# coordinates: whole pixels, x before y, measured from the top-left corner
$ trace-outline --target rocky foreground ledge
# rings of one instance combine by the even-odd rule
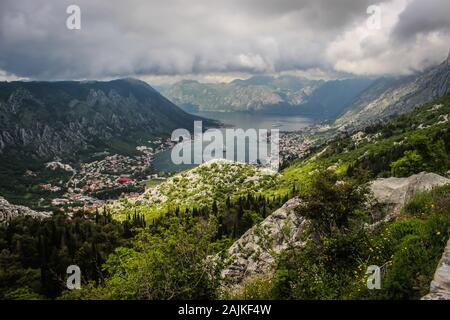
[[[297,197],[288,201],[280,208],[267,217],[264,221],[250,229],[229,248],[228,252],[231,258],[231,262],[222,272],[224,283],[236,287],[252,277],[269,273],[277,255],[280,251],[290,246],[303,246],[307,233],[308,220],[296,214],[295,209],[301,200]],[[450,184],[450,179],[431,173],[423,172],[406,178],[388,178],[378,179],[370,183],[369,187],[377,204],[387,209],[389,215],[382,221],[394,219],[408,201],[419,192],[427,191],[439,186]],[[450,299],[450,240],[436,273],[435,278],[431,286],[431,291],[426,299]]]
[[[420,192],[428,191],[435,187],[442,186],[450,183],[450,179],[444,177],[434,173],[421,172],[421,173],[413,175],[409,177],[403,178],[389,177],[391,178],[382,178],[375,180],[370,184],[370,188],[377,202],[385,206],[390,212],[394,213],[398,211],[416,194]]]
[[[424,300],[450,300],[450,238],[439,263],[433,279],[431,283],[430,293],[422,298]]]

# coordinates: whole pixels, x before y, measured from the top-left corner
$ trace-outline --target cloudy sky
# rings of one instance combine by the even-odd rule
[[[260,73],[279,74],[290,73],[317,78],[338,77],[344,74],[377,76],[382,75],[400,75],[412,73],[443,61],[450,50],[450,1],[446,0],[191,0],[124,0],[0,0],[0,81],[20,78],[53,80],[68,79],[103,79],[132,76],[158,83],[186,78],[192,78],[208,81],[223,81]],[[77,4],[81,10],[81,30],[69,30],[66,26],[67,6]],[[367,13],[368,6],[375,6],[375,11]]]

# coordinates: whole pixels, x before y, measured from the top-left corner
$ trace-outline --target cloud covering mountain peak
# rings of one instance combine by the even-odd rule
[[[81,9],[81,30],[66,29],[67,7],[73,2],[66,0],[59,1],[39,0],[35,1],[3,0],[0,4],[0,74],[39,79],[87,79],[130,76],[241,73],[255,74],[314,69],[369,75],[394,74],[407,74],[442,61],[448,51],[450,36],[450,24],[444,13],[450,11],[450,2],[443,0],[388,0],[375,3],[371,0],[312,1],[302,0],[243,0],[213,1],[201,0],[188,2],[180,0],[156,1],[136,0],[131,4],[121,1],[94,1],[81,0],[76,3]],[[378,5],[381,10],[381,29],[369,30],[366,23],[368,18],[367,9],[371,5]]]

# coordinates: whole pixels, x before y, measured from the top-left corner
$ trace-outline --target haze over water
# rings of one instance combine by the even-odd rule
[[[280,131],[293,131],[300,130],[308,126],[314,124],[312,120],[308,118],[300,116],[293,116],[271,115],[246,113],[232,112],[227,113],[221,112],[199,112],[195,114],[203,117],[221,121],[226,126],[236,129],[240,128],[244,130],[251,129],[266,129],[270,132],[271,129],[277,129]],[[152,166],[157,172],[176,172],[190,169],[197,166],[197,164],[183,164],[177,165],[172,162],[171,155],[172,150],[170,149],[163,152],[156,154]],[[248,153],[257,152],[257,148],[254,146],[246,146],[246,162],[248,162]],[[266,141],[259,139],[260,147],[269,147],[269,145]],[[223,133],[225,137],[225,128],[219,128]],[[239,146],[235,145],[235,151]],[[194,152],[199,152],[199,150],[195,150]],[[209,142],[203,145],[206,146]]]

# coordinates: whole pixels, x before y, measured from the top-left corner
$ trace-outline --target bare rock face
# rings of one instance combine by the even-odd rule
[[[27,207],[10,204],[7,200],[0,196],[0,223],[4,223],[13,218],[21,216],[32,216],[36,218],[45,218],[50,216],[52,214],[49,212],[40,212],[32,210]]]
[[[428,300],[450,300],[450,239],[447,244],[441,259],[439,263],[430,287],[430,293],[421,299]]]
[[[381,204],[386,206],[393,212],[397,211],[403,207],[409,199],[410,199],[418,192],[430,190],[435,187],[450,184],[450,179],[441,176],[437,174],[424,172],[405,178],[397,178],[393,177],[375,180],[370,184],[370,188],[376,200]]]
[[[307,220],[297,215],[294,210],[300,202],[299,198],[293,198],[288,201],[280,208],[267,217],[265,220],[250,229],[229,248],[228,252],[231,258],[231,262],[222,272],[222,277],[233,284],[237,284],[254,275],[268,272],[274,261],[276,254],[290,246],[302,246],[301,236],[308,224]]]

